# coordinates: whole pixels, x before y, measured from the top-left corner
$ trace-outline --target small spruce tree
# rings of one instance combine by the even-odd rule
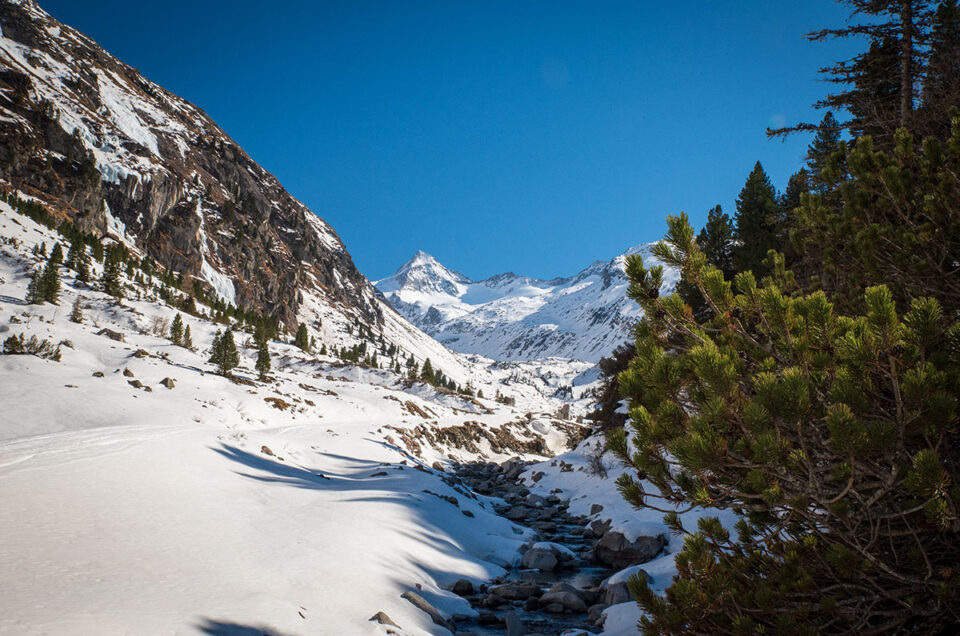
[[[265,381],[271,368],[271,362],[267,342],[265,340],[259,344],[258,350],[258,354],[255,367],[259,375],[260,381]]]
[[[69,318],[72,322],[77,323],[82,323],[83,319],[83,309],[80,297],[78,296],[75,301],[72,307],[71,313]]]
[[[103,273],[101,279],[101,283],[104,291],[115,298],[119,299],[123,298],[123,293],[121,277],[122,264],[117,255],[112,250],[105,259]]]
[[[62,251],[57,243],[42,273],[40,282],[42,299],[57,305],[61,284],[59,273],[59,265],[62,260]]]
[[[30,282],[27,288],[26,301],[30,304],[39,304],[44,302],[43,285],[43,274],[41,270],[36,270],[33,274]]]
[[[181,346],[187,349],[192,350],[194,347],[192,339],[191,330],[189,325],[186,325],[184,332]]]
[[[182,345],[184,336],[184,326],[181,314],[179,312],[173,320],[170,327],[169,340],[176,345]]]
[[[306,352],[310,352],[310,345],[308,331],[305,323],[300,323],[296,334],[294,343],[297,347]]]

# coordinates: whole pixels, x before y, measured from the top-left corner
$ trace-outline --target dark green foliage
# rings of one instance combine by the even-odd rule
[[[300,323],[296,334],[294,343],[297,347],[306,352],[309,353],[311,350],[308,331],[305,323]]]
[[[194,347],[192,339],[191,330],[189,324],[185,328],[181,346],[187,349],[192,350]]]
[[[59,265],[62,261],[63,253],[58,243],[56,245],[44,269],[40,279],[40,293],[43,300],[44,301],[56,304],[58,301],[61,284],[59,273]]]
[[[797,213],[795,239],[803,259],[803,271],[817,273],[817,284],[846,307],[858,306],[864,287],[876,281],[889,284],[899,302],[904,303],[920,296],[931,296],[947,307],[960,307],[960,277],[956,270],[960,255],[960,120],[956,120],[954,137],[944,144],[934,139],[926,139],[918,149],[911,135],[903,130],[897,132],[895,150],[890,154],[876,150],[870,138],[861,138],[852,147],[842,143],[838,152],[848,166],[851,178],[830,186],[823,194],[808,197]]]
[[[117,299],[123,299],[123,287],[121,278],[122,264],[123,266],[121,253],[111,249],[107,254],[104,263],[103,273],[101,279],[101,284],[103,291]]]
[[[184,336],[184,325],[182,317],[180,313],[178,313],[173,320],[170,327],[169,340],[176,345],[182,345]]]
[[[776,191],[760,162],[757,161],[736,201],[736,237],[739,242],[733,249],[733,264],[738,271],[752,270],[756,276],[764,276],[768,268],[763,262],[769,250],[779,247],[778,235],[781,218]]]
[[[828,183],[836,182],[838,174],[832,178],[830,172],[827,168],[828,160],[839,149],[841,128],[832,112],[827,112],[817,129],[814,140],[808,147],[806,157],[806,171],[809,178],[809,190],[822,193],[826,190]]]
[[[428,383],[433,384],[436,379],[433,368],[432,364],[429,358],[424,361],[422,369],[420,373],[420,379]]]
[[[622,493],[633,505],[661,508],[699,506],[740,513],[734,536],[711,516],[689,529],[674,512],[664,519],[677,533],[689,533],[676,560],[679,573],[662,598],[636,578],[630,586],[646,614],[640,623],[645,634],[807,634],[936,632],[960,620],[960,500],[957,426],[960,389],[960,327],[955,299],[944,307],[936,298],[912,297],[898,310],[892,290],[880,284],[861,291],[857,311],[844,315],[823,291],[803,292],[776,252],[768,254],[772,274],[760,284],[751,272],[738,273],[731,284],[698,247],[685,215],[668,218],[669,234],[653,251],[657,259],[680,269],[714,311],[708,322],[699,325],[679,296],[661,297],[662,267],[645,268],[639,255],[628,257],[629,294],[646,314],[636,331],[637,357],[618,378],[631,404],[632,446],[621,428],[609,433],[609,446],[637,472],[617,480]],[[863,156],[849,161],[860,179],[873,183],[889,166],[877,165],[879,173],[859,172]],[[851,243],[856,234],[831,226]]]
[[[271,362],[267,342],[264,341],[258,344],[258,354],[255,367],[261,381],[265,381],[271,368]]]
[[[33,274],[30,282],[28,285],[26,295],[26,302],[33,304],[39,304],[44,302],[43,283],[43,274],[42,270],[36,270]]]
[[[52,263],[56,266],[62,265],[64,256],[62,248],[59,243],[55,243],[54,247],[51,252],[48,262]]]
[[[235,344],[232,329],[228,329],[222,333],[218,331],[215,336],[212,346],[212,352],[209,361],[217,366],[218,372],[224,376],[229,377],[231,371],[239,365],[239,353]]]
[[[816,107],[849,113],[850,119],[840,125],[856,136],[868,134],[874,136],[877,147],[890,148],[895,128],[916,125],[915,90],[924,74],[923,53],[930,36],[929,24],[934,3],[930,0],[839,0],[852,8],[853,17],[863,19],[858,23],[849,23],[840,28],[823,29],[806,35],[812,42],[835,37],[852,37],[868,43],[868,48],[852,58],[822,69],[828,81],[842,88],[815,103]],[[772,136],[798,131],[817,131],[818,125],[800,124],[787,128],[767,131]]]
[[[951,117],[949,111],[951,107],[960,106],[960,10],[957,0],[945,0],[937,7],[931,37],[929,59],[923,85],[920,124],[920,133],[947,140],[951,133]]]
[[[82,323],[83,319],[83,306],[79,295],[75,300],[75,301],[72,307],[70,316],[70,320],[75,323]]]

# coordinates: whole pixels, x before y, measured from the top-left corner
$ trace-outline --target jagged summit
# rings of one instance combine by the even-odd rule
[[[375,284],[393,306],[412,322],[454,350],[466,353],[475,353],[501,360],[526,360],[550,356],[596,361],[630,338],[630,327],[640,315],[638,307],[626,297],[625,259],[627,255],[639,253],[650,263],[658,262],[650,255],[653,243],[634,246],[610,261],[596,261],[573,276],[546,280],[505,273],[476,282],[446,267],[421,250],[392,276]],[[671,288],[679,275],[668,268],[664,287]]]

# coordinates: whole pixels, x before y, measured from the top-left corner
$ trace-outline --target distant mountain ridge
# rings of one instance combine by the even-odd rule
[[[611,260],[594,262],[574,276],[545,280],[508,273],[477,281],[446,267],[426,252],[419,251],[391,276],[374,283],[393,307],[410,321],[453,350],[465,353],[473,353],[504,361],[530,360],[545,357],[563,357],[595,362],[629,339],[631,328],[641,315],[639,307],[625,296],[628,282],[625,272],[626,255],[640,253],[648,264],[660,263],[650,253],[652,243],[635,246]],[[672,289],[679,277],[678,271],[666,268],[663,292]]]

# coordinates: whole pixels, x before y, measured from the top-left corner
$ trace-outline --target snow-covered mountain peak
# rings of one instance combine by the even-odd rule
[[[452,349],[466,353],[475,353],[501,360],[526,360],[549,356],[595,361],[611,352],[617,345],[629,339],[631,327],[640,315],[640,309],[624,295],[628,283],[625,272],[626,255],[640,253],[650,265],[659,262],[650,254],[653,242],[633,246],[610,261],[596,261],[573,276],[545,280],[509,273],[500,274],[480,281],[474,281],[444,266],[427,254],[419,252],[392,276],[375,284],[394,307],[410,320]],[[668,268],[665,277],[665,292],[675,284],[678,273]]]
[[[403,290],[408,292],[421,294],[458,296],[461,292],[461,287],[470,282],[468,278],[458,272],[448,269],[431,255],[422,250],[418,250],[409,261],[402,266],[391,276],[376,283],[377,287],[385,293]]]

